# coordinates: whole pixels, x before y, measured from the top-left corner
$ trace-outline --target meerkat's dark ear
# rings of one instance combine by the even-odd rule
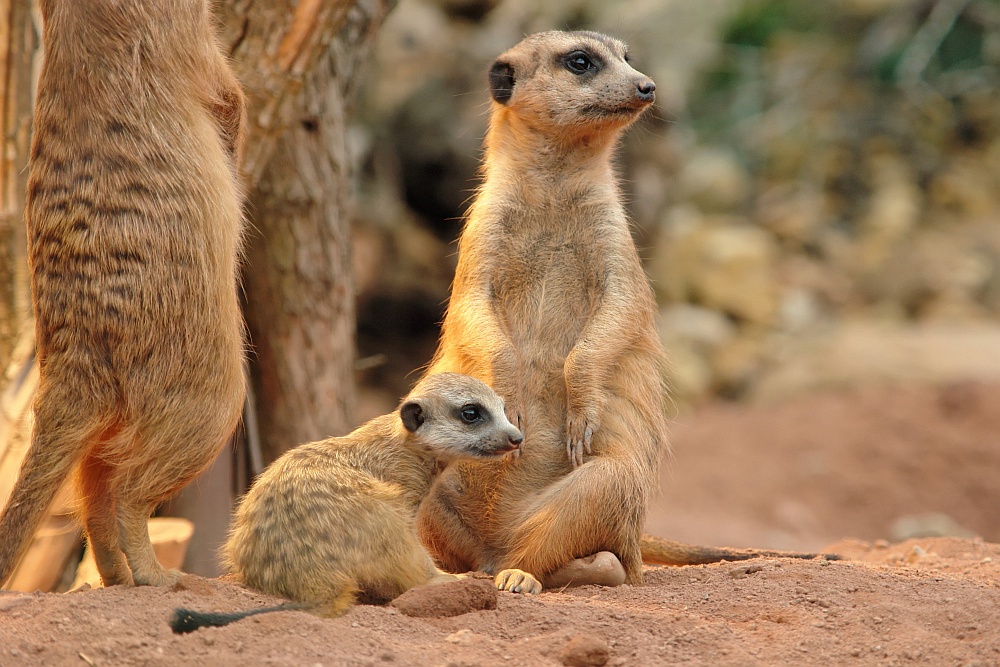
[[[405,428],[410,432],[414,432],[424,423],[425,419],[422,407],[417,401],[409,401],[400,407],[400,416]]]
[[[510,63],[500,60],[494,62],[489,71],[489,76],[490,90],[492,98],[499,103],[506,104],[510,99],[512,95],[515,82],[514,69]]]

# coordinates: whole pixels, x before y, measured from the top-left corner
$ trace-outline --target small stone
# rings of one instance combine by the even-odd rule
[[[569,640],[561,655],[561,663],[568,667],[602,667],[607,664],[610,657],[610,650],[606,642],[601,638],[583,635],[576,635]]]
[[[763,570],[763,565],[759,564],[750,564],[748,565],[743,565],[732,568],[728,571],[729,577],[736,579],[741,579],[746,577],[751,574],[759,572]]]
[[[471,629],[463,628],[445,637],[445,641],[459,645],[467,645],[472,643],[475,634]]]
[[[466,578],[457,581],[419,586],[404,593],[391,602],[391,606],[408,616],[440,618],[456,616],[475,611],[497,609],[497,590],[493,582],[481,579]]]

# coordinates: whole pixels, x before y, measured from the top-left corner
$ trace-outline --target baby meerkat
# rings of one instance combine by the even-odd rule
[[[489,71],[492,111],[485,147],[482,182],[460,237],[457,269],[437,351],[427,373],[464,372],[489,383],[506,402],[509,416],[524,429],[525,443],[518,460],[462,462],[443,473],[420,509],[419,526],[424,542],[447,571],[481,570],[496,575],[499,587],[513,590],[541,579],[547,584],[642,582],[642,562],[687,563],[746,558],[761,553],[687,546],[641,534],[650,495],[657,488],[659,463],[668,446],[663,351],[655,324],[657,307],[633,241],[612,162],[620,136],[654,101],[655,82],[632,67],[624,43],[594,32],[542,32],[526,38],[496,59]],[[590,565],[603,563],[595,577]]]
[[[217,42],[206,0],[41,0],[45,52],[35,107],[26,214],[40,381],[35,401],[33,439],[0,522],[0,584],[10,576],[62,482],[76,469],[83,519],[103,584],[172,584],[180,573],[163,569],[155,559],[146,524],[152,509],[207,467],[236,428],[244,401],[243,328],[237,293],[237,267],[242,225],[242,195],[237,176],[244,112],[243,93]]]
[[[299,446],[284,454],[258,478],[239,505],[224,553],[228,568],[253,589],[286,597],[316,614],[331,617],[345,613],[356,602],[385,603],[416,585],[453,580],[458,576],[439,571],[416,535],[415,514],[440,468],[460,459],[499,459],[518,449],[523,435],[506,417],[502,400],[484,383],[463,374],[443,373],[425,377],[402,402],[398,411],[375,419],[346,436]],[[171,624],[175,631],[186,632],[205,625],[223,625],[253,613],[283,609],[286,605],[230,614],[206,614],[178,609]]]

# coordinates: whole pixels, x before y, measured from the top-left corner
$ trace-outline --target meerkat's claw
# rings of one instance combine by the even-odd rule
[[[508,569],[500,572],[495,578],[495,584],[498,589],[515,593],[528,594],[536,594],[542,591],[542,583],[528,572],[516,569]]]
[[[582,434],[573,434],[578,429],[571,424],[567,429],[568,433],[567,440],[567,455],[574,468],[581,466],[583,463],[583,457],[584,453],[590,455],[592,452],[592,443],[594,430],[586,421]]]

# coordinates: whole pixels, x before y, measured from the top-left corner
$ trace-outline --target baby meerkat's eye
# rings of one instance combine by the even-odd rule
[[[462,421],[468,424],[478,423],[484,420],[480,406],[473,404],[467,404],[461,409],[460,414]]]
[[[574,74],[581,75],[589,72],[593,72],[598,70],[597,66],[586,53],[579,51],[575,51],[566,56],[564,63],[567,69]]]

